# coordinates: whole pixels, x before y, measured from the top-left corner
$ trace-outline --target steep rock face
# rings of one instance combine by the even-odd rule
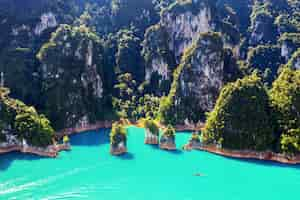
[[[57,26],[58,24],[56,18],[56,16],[51,12],[47,12],[49,13],[43,13],[40,18],[40,21],[36,26],[34,30],[34,33],[37,35],[41,35],[43,32],[44,31],[48,29],[49,28],[53,28]]]
[[[37,74],[37,60],[35,56],[37,52],[44,42],[50,38],[51,32],[55,30],[59,23],[70,23],[76,15],[76,5],[75,0],[71,0],[65,2],[57,0],[38,0],[40,1],[30,0],[23,1],[21,0],[2,0],[0,3],[0,47],[0,71],[4,72],[5,82],[6,86],[10,88],[13,96],[16,96],[27,103],[38,105],[39,101],[38,96],[40,96],[39,89],[40,91]]]
[[[162,12],[160,22],[153,27],[150,27],[146,33],[145,37],[143,54],[144,54],[146,62],[146,80],[148,81],[155,78],[151,76],[158,76],[159,81],[158,88],[168,88],[171,86],[166,83],[166,85],[162,86],[161,81],[171,81],[172,79],[171,73],[174,68],[174,64],[178,64],[185,49],[198,39],[200,33],[207,32],[216,29],[215,1],[199,0],[192,0],[194,1],[176,2]],[[150,43],[154,42],[154,44]]]
[[[276,36],[277,32],[276,31],[276,27],[273,25],[274,21],[273,17],[270,15],[264,13],[260,13],[254,16],[253,17],[251,27],[251,35],[249,40],[249,44],[252,46],[255,46],[261,44],[272,44],[276,40]]]
[[[207,34],[202,34],[202,37],[197,41],[196,46],[191,51],[190,57],[183,61],[183,71],[181,72],[180,79],[179,91],[180,95],[183,99],[188,98],[193,98],[203,110],[210,110],[212,109],[218,93],[222,86],[224,62],[224,57],[223,44],[220,37],[214,34],[211,35]]]
[[[131,31],[124,30],[119,32],[119,38],[117,38],[118,45],[117,50],[115,55],[116,59],[116,65],[118,69],[116,70],[122,73],[128,73],[132,74],[133,78],[138,81],[140,82],[144,80],[144,71],[142,59],[140,51],[141,51],[140,38],[139,38]],[[130,59],[128,58],[132,57],[135,59]]]
[[[145,35],[145,39],[143,43],[143,49],[142,53],[144,57],[145,63],[145,80],[149,82],[150,85],[154,86],[152,90],[148,91],[155,93],[155,89],[159,89],[162,93],[169,91],[171,82],[172,72],[176,65],[176,62],[174,52],[169,48],[169,44],[171,41],[170,37],[167,31],[164,27],[159,25],[156,25],[151,27],[147,30]]]
[[[199,37],[199,33],[207,32],[211,30],[215,27],[213,14],[214,10],[213,4],[208,1],[198,1],[194,0],[193,3],[188,3],[176,4],[163,12],[161,18],[160,24],[165,28],[169,35],[170,39],[169,46],[170,50],[174,51],[177,62],[179,61],[182,54],[185,48],[189,47],[192,43],[194,41]]]
[[[288,65],[289,68],[296,70],[300,70],[300,47],[292,56],[287,65]]]
[[[300,34],[298,33],[285,33],[280,37],[279,41],[281,48],[281,56],[285,58],[286,61],[288,61],[296,50],[299,48],[300,48]]]
[[[101,108],[101,101],[103,100],[104,88],[104,83],[103,62],[102,58],[103,50],[99,38],[91,32],[85,27],[73,27],[66,25],[62,25],[53,35],[49,42],[44,45],[39,52],[38,57],[41,62],[41,72],[43,79],[43,93],[46,103],[46,109],[56,128],[70,127],[86,123],[97,119],[97,111],[99,112]]]
[[[169,120],[164,120],[169,123],[178,124],[183,124],[185,120],[195,123],[204,119],[205,112],[212,110],[220,90],[223,85],[224,73],[224,52],[222,39],[219,34],[210,32],[201,34],[197,42],[194,43],[191,48],[187,49],[180,64],[174,74],[174,79],[171,91],[168,97],[170,104],[166,106],[162,106],[163,119],[171,119]]]

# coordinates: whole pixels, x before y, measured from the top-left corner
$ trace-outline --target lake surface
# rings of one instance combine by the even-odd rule
[[[0,156],[0,199],[15,199],[19,200],[32,199],[52,200],[57,199],[64,200],[75,199],[116,200],[197,200],[201,199],[212,200],[272,200],[295,199],[299,198],[300,178],[300,166],[288,166],[269,162],[249,161],[226,158],[201,151],[184,152],[180,150],[173,152],[163,151],[154,146],[144,145],[144,130],[132,126],[128,131],[128,149],[129,153],[121,157],[114,157],[109,154],[109,130],[82,133],[71,137],[72,151],[68,152],[61,152],[57,159],[42,158],[18,153],[12,153]],[[178,150],[189,140],[189,133],[177,133],[176,139]],[[194,176],[197,172],[205,175],[200,177]]]

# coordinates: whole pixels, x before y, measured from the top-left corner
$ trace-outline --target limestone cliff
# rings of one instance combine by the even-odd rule
[[[280,38],[279,40],[281,48],[281,56],[283,56],[284,57],[287,62],[298,48],[300,48],[300,34],[298,33],[284,33]]]
[[[157,89],[162,89],[164,93],[170,86],[170,82],[172,79],[172,72],[176,65],[178,64],[185,49],[198,39],[200,33],[207,32],[216,29],[216,15],[215,17],[216,10],[214,1],[202,0],[194,0],[192,1],[176,2],[162,12],[160,22],[156,25],[149,28],[145,35],[144,48],[143,52],[146,62],[146,80],[149,81],[155,79],[155,75],[158,79]]]
[[[44,45],[39,52],[38,57],[41,62],[41,67],[40,71],[42,78],[43,92],[49,117],[53,120],[55,126],[60,128],[78,126],[92,121],[96,119],[98,113],[101,109],[101,102],[103,99],[104,89],[103,82],[105,76],[103,70],[103,61],[102,57],[103,51],[99,38],[87,28],[83,26],[79,27],[74,27],[66,25],[62,25],[52,36],[49,42]]]
[[[44,42],[50,38],[51,32],[55,30],[58,25],[62,23],[71,23],[77,15],[78,8],[75,3],[76,0],[65,1],[53,0],[28,0],[24,1],[20,0],[2,0],[0,3],[0,47],[0,71],[4,73],[6,86],[10,88],[13,96],[16,96],[27,103],[39,105],[40,88],[39,79],[37,72],[38,62],[35,56],[37,52]]]
[[[202,33],[197,42],[194,43],[191,48],[187,49],[184,54],[180,64],[174,74],[174,79],[171,91],[168,97],[170,104],[166,106],[163,101],[162,106],[163,119],[168,119],[168,115],[172,115],[172,121],[166,120],[166,122],[176,124],[182,124],[186,122],[191,122],[196,123],[200,120],[204,119],[205,115],[205,112],[212,110],[215,102],[220,90],[223,85],[224,57],[223,41],[218,33]]]

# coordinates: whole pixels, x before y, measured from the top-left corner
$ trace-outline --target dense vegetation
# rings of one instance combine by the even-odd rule
[[[282,150],[286,152],[295,153],[300,151],[300,134],[299,136],[300,130],[300,71],[295,71],[289,68],[284,68],[279,77],[273,84],[273,86],[270,92],[271,104],[276,115],[276,119],[278,123],[278,131],[280,134],[280,146]]]
[[[291,154],[300,153],[299,129],[300,125],[300,106],[299,102],[300,94],[300,72],[292,69],[286,66],[282,70],[280,76],[275,80],[271,89],[267,91],[260,78],[255,74],[236,81],[227,85],[223,88],[218,100],[214,109],[209,115],[207,122],[205,131],[202,136],[202,140],[208,144],[218,144],[225,148],[237,149],[270,150]]]
[[[203,135],[206,142],[221,144],[226,148],[268,149],[296,154],[299,150],[299,85],[300,53],[300,0],[118,0],[42,0],[38,2],[34,0],[21,1],[1,0],[0,5],[0,84],[10,89],[11,94],[2,98],[21,105],[23,112],[6,117],[1,106],[0,142],[6,140],[8,135],[16,135],[34,145],[43,146],[50,144],[53,130],[80,126],[102,120],[117,120],[124,117],[134,122],[141,118],[151,118],[166,124],[178,125],[202,123],[207,120],[207,129]],[[24,104],[32,105],[37,109],[29,108]]]
[[[42,147],[50,145],[52,142],[54,131],[50,124],[49,120],[43,115],[38,114],[34,107],[30,107],[26,105],[22,102],[18,100],[13,99],[8,96],[9,90],[5,88],[0,88],[0,112],[1,116],[0,121],[0,140],[5,143],[8,139],[6,133],[10,133],[18,139],[22,141],[24,139],[29,145],[38,146],[42,146]]]
[[[239,149],[243,149],[266,150],[272,144],[274,137],[273,138],[274,129],[272,126],[272,122],[268,96],[267,92],[260,79],[255,73],[253,75],[236,81],[227,85],[223,88],[215,107],[213,111],[209,115],[207,122],[205,131],[202,138],[205,143],[213,143],[221,145],[226,148]]]

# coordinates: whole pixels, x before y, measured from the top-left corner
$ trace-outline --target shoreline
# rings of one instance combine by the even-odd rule
[[[252,159],[264,161],[270,161],[279,163],[284,164],[295,165],[300,164],[300,155],[295,156],[291,158],[289,158],[285,155],[279,153],[275,153],[271,151],[266,151],[262,152],[246,150],[238,150],[220,149],[213,145],[203,145],[200,147],[196,149],[203,151],[204,151],[218,155],[220,155],[226,157],[242,159]]]
[[[55,145],[51,145],[45,148],[33,147],[28,146],[26,147],[16,144],[12,144],[14,145],[4,147],[0,147],[0,155],[12,152],[18,152],[26,154],[31,154],[44,157],[55,158],[57,157],[60,151],[67,150],[71,150],[70,145],[61,144]],[[80,127],[63,129],[63,130],[56,132],[55,134],[58,138],[62,138],[65,134],[69,136],[74,134],[81,133],[86,131],[90,131],[97,130],[103,128],[111,128],[112,124],[112,122],[106,121],[100,121],[93,124],[87,124]]]
[[[43,157],[55,158],[57,157],[59,152],[62,151],[66,150],[70,150],[70,146],[66,144],[60,144],[56,145],[52,145],[47,147],[48,148],[31,147],[29,146],[25,147],[21,145],[13,145],[5,147],[0,148],[0,155],[3,154],[14,152],[18,152],[27,154],[31,154]]]
[[[265,161],[271,161],[280,163],[285,164],[295,165],[296,164],[300,164],[300,155],[295,156],[291,158],[289,158],[285,155],[268,151],[262,152],[242,150],[238,150],[220,149],[213,145],[202,145],[203,146],[193,149],[196,149],[223,156],[228,157],[242,159],[253,159]],[[35,147],[25,147],[18,145],[14,145],[6,147],[0,147],[0,155],[3,154],[16,151],[18,152],[38,155],[38,156],[54,158],[57,157],[59,152],[65,150],[70,150],[70,145],[59,144],[61,145],[53,145],[48,147],[44,149]],[[111,128],[113,122],[109,121],[100,121],[93,124],[87,124],[80,127],[64,129],[55,133],[56,137],[62,137],[67,134],[68,136],[88,131],[92,131],[104,128]],[[182,125],[175,126],[176,131],[197,131],[201,129],[201,127]],[[133,122],[131,125],[136,126]]]

